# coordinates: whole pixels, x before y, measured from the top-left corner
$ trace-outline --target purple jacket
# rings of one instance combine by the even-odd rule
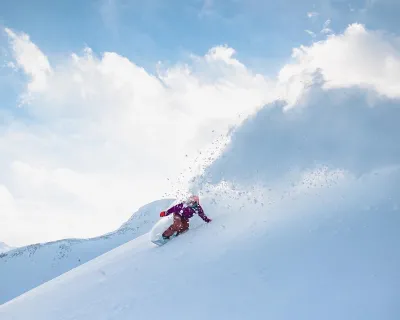
[[[193,207],[188,206],[184,203],[181,203],[176,205],[165,211],[166,215],[167,216],[173,213],[181,215],[184,219],[188,220],[193,217],[195,213],[197,214],[207,223],[211,221],[205,214],[201,206],[197,205]]]

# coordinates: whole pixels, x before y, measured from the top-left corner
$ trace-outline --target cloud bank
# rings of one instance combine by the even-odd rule
[[[263,76],[252,72],[234,58],[234,50],[224,46],[213,48],[203,56],[191,56],[191,64],[177,64],[169,68],[159,63],[156,76],[116,53],[107,52],[98,58],[89,47],[80,54],[74,53],[67,59],[54,64],[31,40],[26,34],[7,29],[14,66],[26,80],[26,89],[21,95],[21,110],[8,110],[1,127],[0,147],[2,152],[0,177],[2,194],[1,199],[3,221],[1,233],[7,242],[18,245],[38,241],[46,241],[68,236],[90,236],[109,231],[111,226],[116,227],[130,216],[132,210],[167,193],[173,195],[184,189],[188,178],[196,169],[190,165],[200,150],[214,149],[213,142],[267,101],[271,101],[270,95],[272,82]]]
[[[294,50],[293,61],[282,68],[278,76],[278,83],[287,83],[288,99],[274,102],[265,106],[232,132],[229,145],[215,162],[201,175],[194,180],[193,190],[206,190],[208,185],[226,183],[238,186],[262,186],[267,188],[299,182],[307,171],[312,174],[306,186],[320,185],[320,180],[327,181],[329,175],[359,177],[400,166],[400,147],[397,141],[400,131],[398,124],[400,118],[399,79],[395,70],[400,61],[399,57],[398,38],[379,32],[367,31],[362,25],[351,25],[344,34],[332,36],[309,47],[304,47]]]
[[[282,68],[276,77],[267,77],[252,71],[235,58],[235,50],[225,45],[212,48],[203,56],[192,55],[188,64],[179,63],[168,67],[160,62],[156,74],[152,74],[114,51],[97,56],[90,48],[55,63],[32,42],[28,35],[6,28],[14,64],[26,81],[26,90],[21,95],[22,111],[9,110],[1,123],[0,148],[3,156],[0,160],[0,200],[2,225],[0,231],[3,240],[13,245],[77,236],[87,237],[110,231],[129,217],[132,210],[165,194],[174,195],[186,189],[189,178],[205,170],[206,181],[215,182],[228,179],[239,161],[248,163],[247,169],[234,176],[253,177],[260,168],[268,168],[259,177],[266,179],[278,178],[293,168],[306,169],[317,163],[360,172],[379,166],[396,164],[400,154],[394,136],[397,132],[395,121],[398,114],[400,50],[398,37],[353,24],[341,35],[330,35],[324,40],[293,50],[292,60]]]

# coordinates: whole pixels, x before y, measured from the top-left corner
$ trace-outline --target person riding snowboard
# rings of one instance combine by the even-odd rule
[[[189,219],[192,218],[195,213],[199,215],[204,221],[208,223],[213,221],[205,215],[203,209],[200,205],[198,196],[192,195],[187,200],[176,205],[167,210],[160,213],[160,217],[164,217],[173,214],[173,224],[162,234],[163,240],[169,239],[177,231],[177,236],[185,232],[189,229]]]

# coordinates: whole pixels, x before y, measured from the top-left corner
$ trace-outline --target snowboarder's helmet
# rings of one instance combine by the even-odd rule
[[[192,195],[188,197],[186,202],[189,204],[193,204],[195,203],[199,204],[199,197],[195,195]]]

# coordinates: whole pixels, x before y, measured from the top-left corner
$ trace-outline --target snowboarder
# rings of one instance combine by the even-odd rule
[[[192,218],[195,213],[199,215],[204,221],[208,223],[213,221],[205,215],[203,209],[200,205],[198,196],[192,195],[187,200],[176,205],[167,210],[160,213],[160,217],[164,217],[173,214],[173,223],[162,235],[163,239],[167,240],[176,232],[177,232],[176,236],[185,232],[189,229],[189,219]]]

